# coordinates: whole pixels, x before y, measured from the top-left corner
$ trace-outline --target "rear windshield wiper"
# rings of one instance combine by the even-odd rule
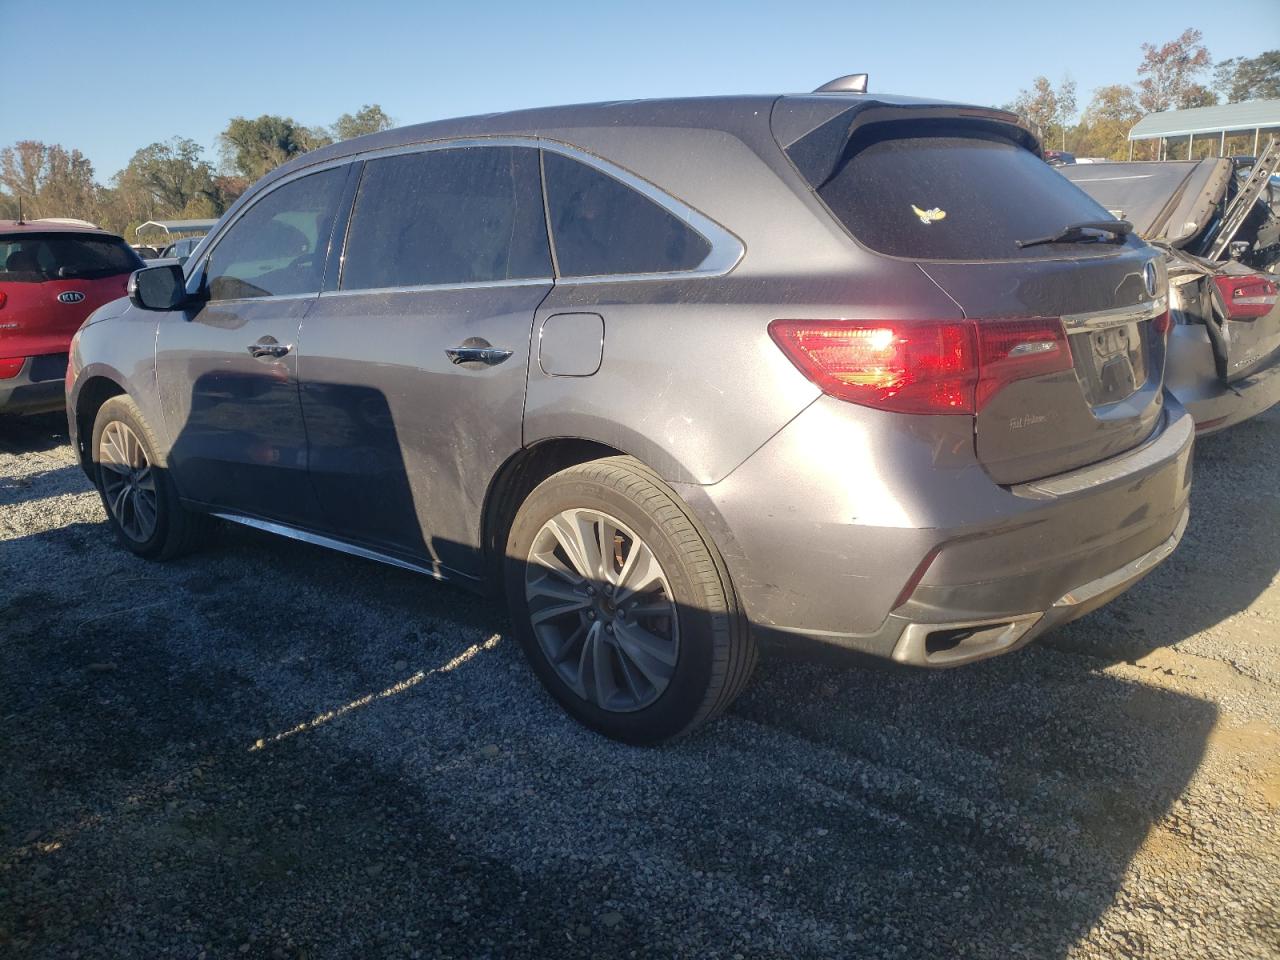
[[[1084,242],[1095,239],[1085,230],[1100,231],[1111,235],[1118,241],[1133,231],[1133,224],[1126,220],[1109,220],[1105,221],[1086,221],[1070,224],[1055,234],[1034,239],[1014,241],[1020,249],[1044,244]]]

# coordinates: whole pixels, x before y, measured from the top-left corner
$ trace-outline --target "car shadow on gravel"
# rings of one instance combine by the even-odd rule
[[[115,547],[105,525],[77,524],[5,543],[0,566],[6,584],[0,692],[7,735],[0,749],[0,795],[10,798],[0,836],[0,944],[35,957],[179,953],[260,957],[431,956],[890,956],[1063,957],[1113,903],[1129,862],[1192,778],[1217,712],[1210,703],[1126,683],[1052,650],[1037,648],[961,671],[841,670],[810,663],[766,662],[731,715],[687,739],[654,751],[619,746],[577,727],[541,691],[513,645],[497,605],[406,572],[245,530],[228,529],[208,551],[169,565],[145,564]],[[27,562],[33,556],[78,572],[54,585]],[[1160,836],[1176,859],[1181,838]]]
[[[1280,495],[1275,478],[1280,477],[1280,407],[1221,433],[1197,440],[1191,501],[1191,516],[1183,541],[1173,555],[1138,584],[1102,609],[1043,638],[1041,644],[1111,662],[1136,661],[1160,647],[1168,647],[1211,628],[1248,608],[1269,588],[1280,569]],[[1272,478],[1270,483],[1252,487],[1244,479],[1246,463],[1252,475]]]
[[[28,416],[0,416],[0,453],[18,454],[51,450],[69,443],[67,418],[64,411]]]

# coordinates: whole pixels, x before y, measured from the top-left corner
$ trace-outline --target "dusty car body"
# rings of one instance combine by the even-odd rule
[[[1194,416],[1199,434],[1212,433],[1248,419],[1280,401],[1280,309],[1275,292],[1280,270],[1280,204],[1275,187],[1265,183],[1243,214],[1243,221],[1225,246],[1228,253],[1234,244],[1234,259],[1212,255],[1223,247],[1222,223],[1229,204],[1245,189],[1255,161],[1212,158],[1206,160],[1114,163],[1059,168],[1060,173],[1096,199],[1114,215],[1134,222],[1137,233],[1166,250],[1170,282],[1171,329],[1166,386]]]
[[[162,560],[190,546],[208,514],[473,586],[505,588],[516,634],[545,686],[575,718],[622,740],[650,742],[679,734],[725,709],[750,674],[756,643],[813,640],[917,666],[948,667],[1007,652],[1113,598],[1172,552],[1186,528],[1193,422],[1163,388],[1168,314],[1164,258],[1042,163],[1037,140],[1002,111],[879,95],[826,93],[578,105],[437,122],[358,138],[312,152],[271,173],[240,198],[187,262],[135,273],[129,297],[97,312],[76,338],[67,385],[71,436],[125,547]],[[1001,207],[1013,184],[1022,200]]]

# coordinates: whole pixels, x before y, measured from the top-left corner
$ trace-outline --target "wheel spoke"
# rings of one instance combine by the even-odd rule
[[[673,643],[658,637],[644,628],[632,623],[620,623],[615,626],[615,636],[620,648],[641,670],[651,682],[658,678],[667,678],[677,663],[677,652]]]
[[[568,614],[587,609],[591,605],[583,599],[567,603],[549,605],[531,613],[531,623],[535,626],[547,621]]]
[[[594,579],[598,577],[598,565],[591,545],[595,539],[593,531],[582,529],[581,512],[570,514],[562,514],[554,518],[550,523],[551,531],[568,557],[575,571],[584,579]]]
[[[600,623],[595,623],[589,629],[584,640],[580,654],[578,658],[576,684],[578,692],[586,699],[590,699],[589,690],[586,681],[586,673],[588,662],[593,659],[598,638],[602,631]]]
[[[139,532],[144,540],[154,531],[157,517],[156,501],[154,496],[150,496],[143,490],[135,489],[134,496],[134,510],[139,522]]]
[[[619,648],[615,648],[617,655],[617,661],[631,697],[637,702],[641,700],[642,696],[633,671],[629,657]]]
[[[635,541],[619,576],[617,603],[625,603],[630,597],[646,593],[662,583],[663,573],[652,552],[643,542]]]
[[[111,462],[118,464],[128,472],[129,468],[128,457],[122,447],[122,442],[119,438],[119,431],[113,422],[104,433],[102,452],[110,457]]]
[[[102,467],[115,473],[127,476],[131,471],[127,465],[119,463],[111,459],[103,459],[99,462]]]
[[[605,638],[603,630],[596,630],[592,656],[594,698],[597,705],[606,709],[617,689],[612,673],[610,647]]]
[[[538,597],[546,597],[566,601],[580,601],[586,606],[587,600],[581,588],[573,584],[564,582],[557,574],[548,573],[527,582],[526,595],[531,600]]]

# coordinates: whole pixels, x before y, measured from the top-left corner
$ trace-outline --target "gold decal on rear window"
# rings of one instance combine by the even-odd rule
[[[912,209],[915,214],[923,224],[928,225],[936,221],[946,218],[946,212],[940,208],[936,207],[928,210],[924,210],[912,204]]]

